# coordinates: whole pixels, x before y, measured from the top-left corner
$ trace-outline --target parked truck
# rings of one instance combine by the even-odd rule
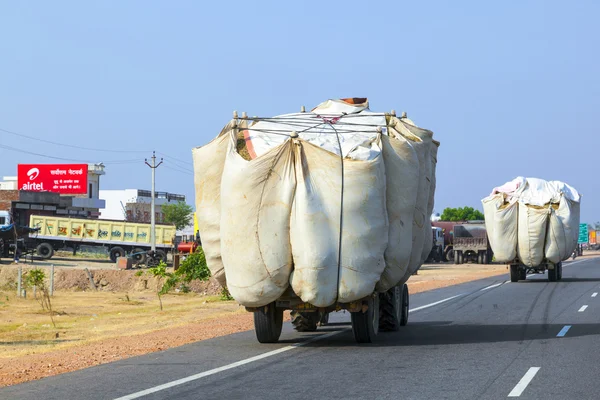
[[[141,263],[145,261],[147,251],[151,249],[150,237],[151,233],[151,224],[118,221],[64,218],[53,216],[41,216],[31,215],[30,220],[30,228],[38,229],[36,233],[30,235],[30,240],[35,247],[37,255],[45,260],[51,258],[56,250],[63,248],[70,248],[75,253],[82,246],[95,246],[107,248],[111,261],[115,262],[118,257],[123,257],[130,254],[136,262]],[[166,262],[168,252],[172,250],[175,227],[171,225],[156,225],[156,256]]]
[[[492,253],[485,226],[483,221],[478,222],[473,222],[455,225],[453,231],[453,240],[454,260],[455,264],[460,264],[469,262],[481,264],[487,264],[491,261]]]
[[[439,262],[444,261],[444,251],[445,247],[444,235],[443,229],[439,227],[432,227],[432,233],[433,241],[432,248],[428,257],[425,262]]]

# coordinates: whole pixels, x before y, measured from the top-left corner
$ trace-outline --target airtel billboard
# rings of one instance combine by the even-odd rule
[[[42,192],[43,191],[54,192],[62,194],[87,194],[88,164],[18,164],[18,186],[19,190]]]

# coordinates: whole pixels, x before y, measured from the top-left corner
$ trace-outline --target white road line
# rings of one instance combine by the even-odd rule
[[[265,353],[220,367],[203,372],[160,385],[141,391],[114,399],[115,400],[132,400],[180,385],[222,372],[283,353],[306,345],[324,339],[349,331],[349,329],[346,329],[317,336],[309,340]],[[412,309],[409,312],[419,311],[448,301],[458,297],[463,296],[463,293],[446,299]]]
[[[482,289],[479,290],[482,291],[483,291],[491,289],[502,285],[507,282],[503,282],[495,284],[489,286]]]
[[[288,346],[233,363],[217,368],[170,382],[115,399],[116,400],[128,400],[135,399],[154,393],[180,385],[228,370],[279,354],[298,348],[310,343],[328,338],[350,330],[348,329],[344,329],[315,337],[307,341]]]
[[[557,337],[564,337],[568,331],[571,327],[571,325],[565,325],[557,335]]]
[[[540,367],[531,367],[519,382],[513,389],[509,394],[508,397],[520,397],[520,396],[535,376],[540,369]]]
[[[585,305],[581,307],[578,311],[579,312],[584,312],[588,307],[588,305]]]
[[[598,294],[599,293],[595,292],[590,296],[593,298],[597,296]]]
[[[415,312],[420,310],[432,307],[448,301],[458,297],[463,296],[463,294],[459,294],[433,303],[415,308],[409,310],[409,314],[411,312]]]

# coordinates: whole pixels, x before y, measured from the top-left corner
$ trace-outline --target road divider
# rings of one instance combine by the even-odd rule
[[[540,367],[531,367],[525,374],[522,378],[509,394],[508,397],[520,397],[523,392],[529,384],[533,379],[540,369]]]

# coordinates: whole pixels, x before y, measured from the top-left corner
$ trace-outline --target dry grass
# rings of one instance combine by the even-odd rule
[[[129,294],[121,294],[97,292],[59,292],[52,298],[56,328],[52,326],[48,312],[42,311],[39,303],[32,298],[20,299],[14,295],[0,292],[0,359],[31,354],[37,354],[110,338],[143,334],[154,331],[194,323],[227,315],[246,312],[243,308],[232,302],[221,302],[216,296],[208,297],[194,294],[176,295],[167,295],[163,297],[164,311],[160,312],[157,297],[151,293]]]

